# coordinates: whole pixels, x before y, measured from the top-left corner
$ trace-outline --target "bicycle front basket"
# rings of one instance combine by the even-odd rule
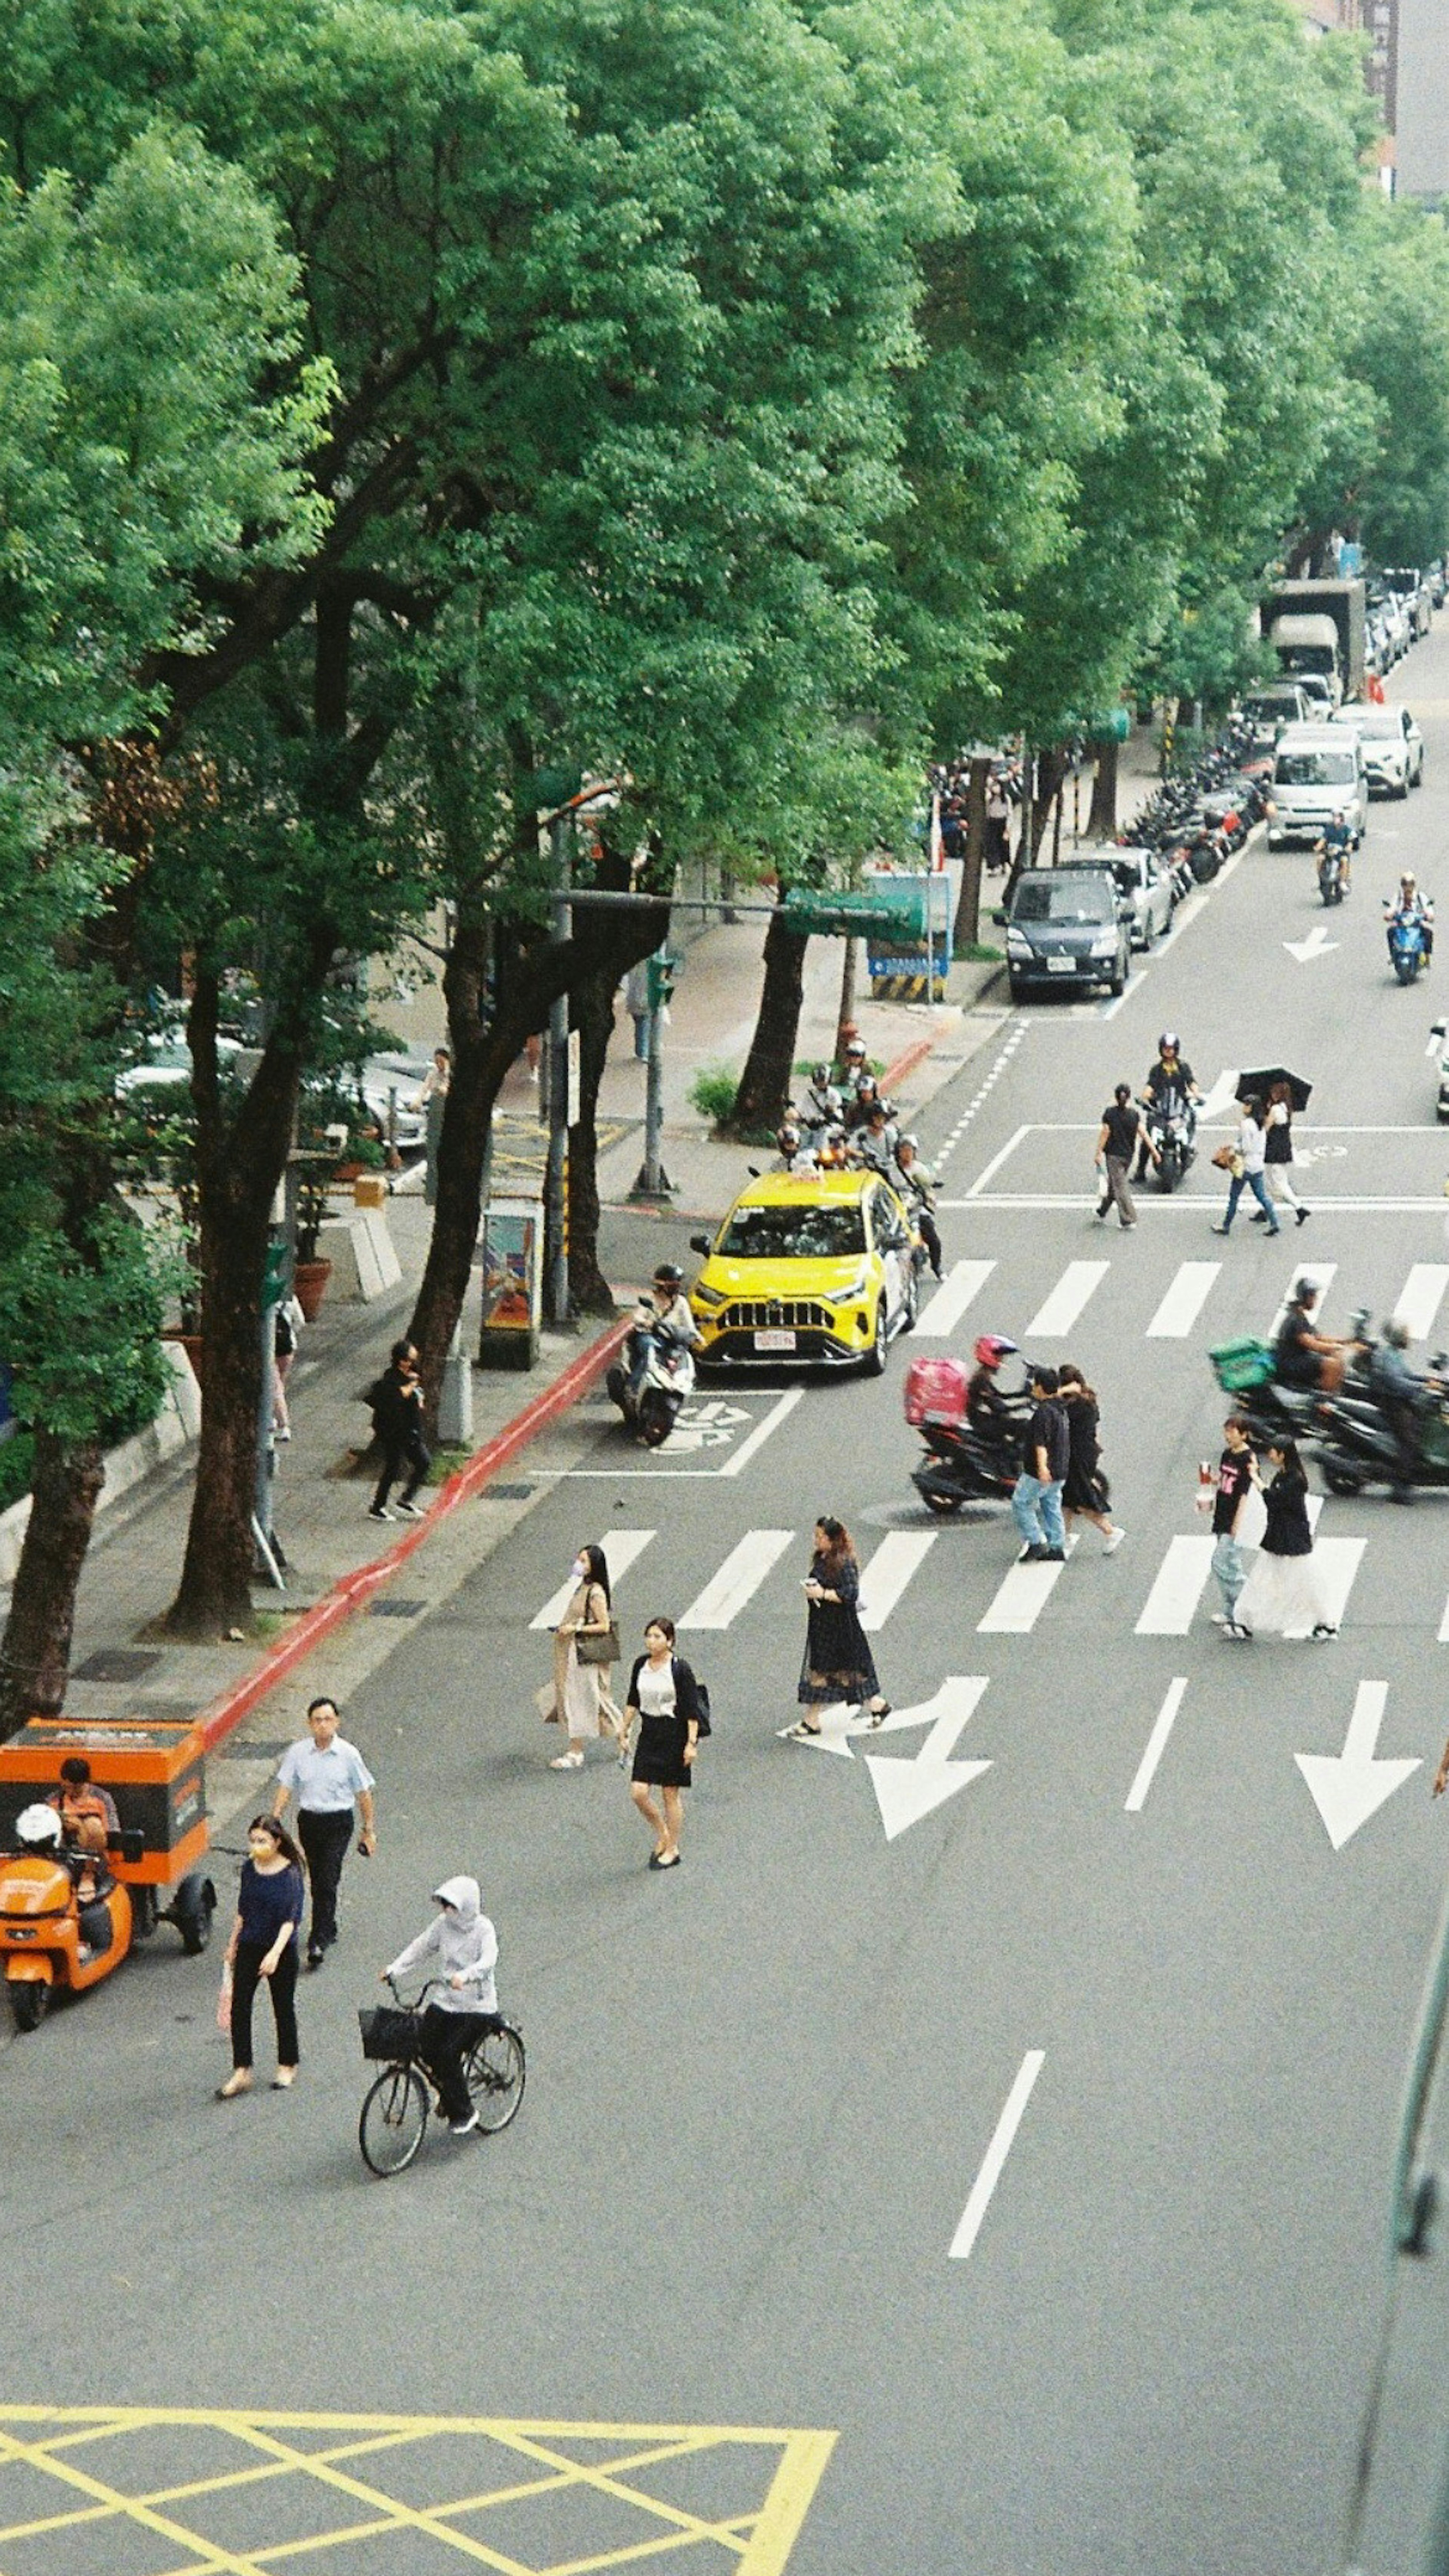
[[[359,2009],[358,2016],[364,2057],[369,2060],[407,2060],[416,2054],[420,2015],[409,2008],[385,2005]]]

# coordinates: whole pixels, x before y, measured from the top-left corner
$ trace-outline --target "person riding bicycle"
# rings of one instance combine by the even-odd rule
[[[1434,901],[1419,892],[1415,875],[1409,870],[1401,874],[1398,891],[1392,902],[1385,902],[1386,925],[1391,953],[1395,926],[1416,923],[1422,932],[1425,967],[1432,961],[1434,929]]]
[[[1148,1112],[1168,1113],[1174,1103],[1179,1104],[1186,1119],[1188,1146],[1192,1145],[1195,1134],[1195,1104],[1202,1098],[1191,1067],[1181,1055],[1178,1034],[1165,1030],[1159,1038],[1157,1058],[1149,1070],[1141,1099]],[[1145,1124],[1134,1176],[1139,1182],[1145,1179],[1150,1150]]]
[[[466,2135],[479,2126],[463,2071],[463,2060],[496,2020],[498,2012],[495,1976],[499,1947],[495,1926],[481,1910],[479,1884],[474,1878],[462,1875],[443,1881],[432,1893],[439,1914],[380,1974],[380,1982],[390,1983],[421,1969],[442,1979],[441,1993],[429,1999],[421,2019],[419,2042],[421,2059],[434,2079],[442,2109],[455,2136]]]

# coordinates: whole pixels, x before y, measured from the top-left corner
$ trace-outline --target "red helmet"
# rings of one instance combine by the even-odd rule
[[[992,1335],[984,1335],[978,1338],[974,1346],[974,1355],[979,1366],[993,1370],[1020,1347],[1008,1338]]]

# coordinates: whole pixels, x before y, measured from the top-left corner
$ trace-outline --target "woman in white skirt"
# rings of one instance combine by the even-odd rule
[[[1273,1473],[1265,1485],[1255,1466],[1254,1475],[1263,1492],[1267,1522],[1257,1561],[1238,1599],[1233,1620],[1224,1628],[1224,1636],[1242,1642],[1261,1632],[1307,1634],[1318,1640],[1332,1639],[1339,1632],[1330,1619],[1313,1550],[1313,1540],[1307,1512],[1307,1479],[1295,1444],[1287,1439],[1269,1446],[1267,1454]]]
[[[609,1692],[610,1665],[579,1661],[578,1637],[608,1635],[612,1618],[610,1583],[604,1550],[596,1544],[582,1546],[572,1569],[577,1584],[554,1638],[553,1713],[567,1730],[568,1744],[549,1766],[563,1771],[583,1768],[587,1741],[604,1732],[622,1739],[623,1719]]]

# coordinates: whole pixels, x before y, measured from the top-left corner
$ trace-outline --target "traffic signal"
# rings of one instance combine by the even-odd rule
[[[647,992],[650,1011],[656,1012],[668,1006],[673,996],[678,961],[666,951],[660,951],[647,959]]]

